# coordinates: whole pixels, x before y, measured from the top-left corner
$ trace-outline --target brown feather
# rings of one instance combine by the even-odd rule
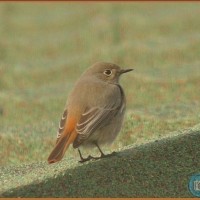
[[[56,144],[58,143],[59,139],[60,138],[65,127],[65,124],[67,120],[67,110],[68,109],[64,110],[64,112],[60,121],[59,125],[59,129],[58,130]]]

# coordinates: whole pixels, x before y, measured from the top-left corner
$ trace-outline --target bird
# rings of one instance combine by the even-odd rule
[[[48,163],[50,164],[55,163],[61,160],[69,146],[73,144],[73,148],[78,149],[79,155],[81,160],[78,162],[85,162],[94,159],[98,159],[108,157],[116,153],[116,152],[109,154],[104,154],[100,147],[101,145],[110,144],[115,140],[122,127],[126,106],[126,98],[122,87],[119,83],[119,79],[122,74],[132,71],[134,69],[124,69],[116,64],[107,62],[97,62],[89,67],[80,77],[75,84],[68,97],[63,114],[61,118],[57,135],[56,143],[48,158]],[[97,147],[101,155],[98,157],[94,157],[90,155],[86,158],[83,158],[80,147],[87,148],[92,148]]]

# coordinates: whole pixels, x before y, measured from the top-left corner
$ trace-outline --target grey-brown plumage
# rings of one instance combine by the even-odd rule
[[[49,163],[55,162],[61,159],[70,143],[72,143],[74,148],[79,148],[80,146],[87,147],[97,146],[101,153],[102,158],[104,155],[99,146],[100,145],[108,143],[112,143],[118,134],[121,128],[124,116],[126,105],[126,99],[122,88],[119,84],[119,78],[121,74],[131,71],[133,69],[123,70],[118,65],[110,63],[99,62],[87,69],[81,76],[75,85],[68,98],[65,110],[60,122],[59,130],[57,136],[57,141],[56,145],[48,159]],[[83,159],[79,149],[80,156],[83,162],[92,158],[90,155],[87,159]]]

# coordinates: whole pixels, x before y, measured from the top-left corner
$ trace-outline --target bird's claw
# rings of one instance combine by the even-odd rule
[[[95,158],[89,155],[87,158],[80,158],[82,159],[78,162],[83,163],[92,159],[93,158]]]

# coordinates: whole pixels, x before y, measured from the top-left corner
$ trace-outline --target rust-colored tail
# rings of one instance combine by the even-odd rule
[[[75,139],[77,134],[74,132],[70,133],[72,134],[65,134],[60,138],[55,147],[52,151],[48,158],[48,163],[51,164],[59,161],[63,158],[64,154],[69,146],[74,140]]]

